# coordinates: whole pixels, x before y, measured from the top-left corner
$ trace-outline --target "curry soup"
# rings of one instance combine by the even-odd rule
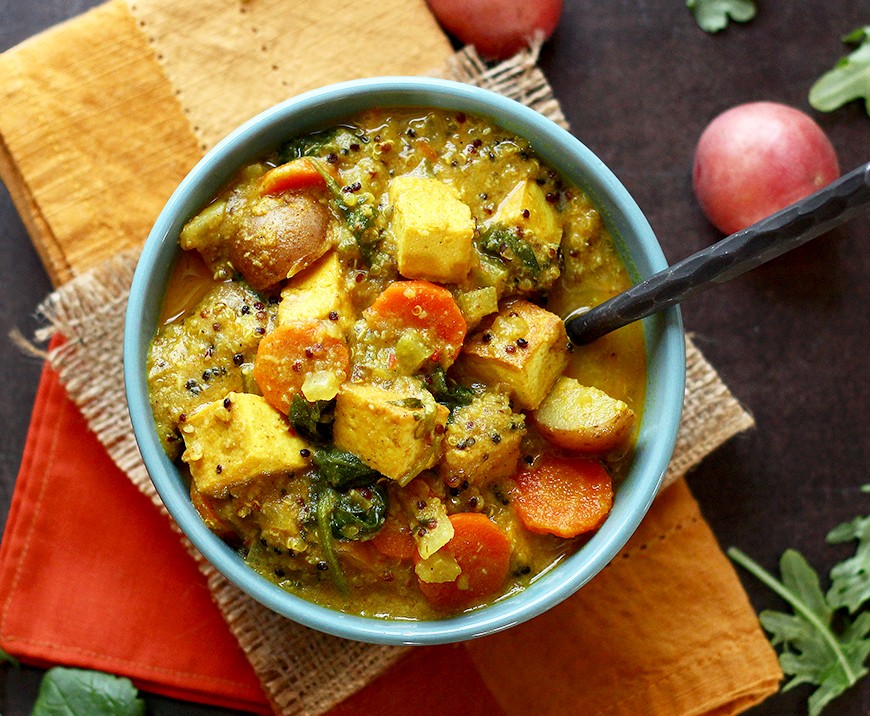
[[[522,589],[573,551],[604,521],[612,505],[613,489],[626,468],[644,400],[645,356],[642,328],[630,325],[586,347],[570,346],[560,316],[579,305],[595,305],[631,284],[613,244],[591,200],[540,161],[527,142],[474,115],[426,109],[369,111],[331,129],[290,140],[270,156],[247,167],[180,232],[180,255],[164,301],[163,321],[149,349],[148,378],[154,417],[163,447],[189,478],[191,499],[208,527],[236,548],[249,566],[269,580],[308,600],[349,613],[386,618],[433,619],[486,604]]]

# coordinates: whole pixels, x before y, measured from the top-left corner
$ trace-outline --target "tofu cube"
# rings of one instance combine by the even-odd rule
[[[277,321],[279,325],[302,319],[328,320],[342,332],[349,328],[353,320],[353,311],[344,282],[344,273],[337,252],[332,250],[312,265],[291,278],[281,293],[281,302],[278,307]]]
[[[447,485],[456,486],[467,480],[472,484],[480,486],[491,481],[512,476],[517,470],[517,465],[521,455],[520,444],[526,433],[525,416],[512,410],[509,404],[509,395],[501,392],[488,391],[476,396],[470,404],[456,409],[447,429],[444,457],[440,466],[441,475]]]
[[[568,341],[563,322],[560,317],[523,299],[507,302],[491,322],[487,321],[467,340],[460,359],[462,372],[490,384],[502,384],[509,389],[519,407],[525,409],[534,409],[538,407],[568,364]]]
[[[472,239],[475,226],[469,207],[462,202],[452,187],[434,178],[399,176],[390,181],[389,199],[393,209],[391,223],[397,246],[396,255],[399,272],[406,278],[428,280],[443,283],[460,283],[470,271],[472,256]]]
[[[206,404],[189,415],[181,427],[186,448],[181,459],[188,464],[196,488],[204,495],[211,497],[226,497],[231,489],[305,469],[309,465],[299,452],[308,445],[293,433],[283,415],[269,405],[263,397],[252,394],[231,392],[224,399]]]
[[[342,387],[336,399],[333,429],[334,445],[340,449],[353,453],[369,466],[402,485],[406,484],[422,471],[434,466],[441,459],[446,421],[449,413],[447,408],[435,402],[427,391],[411,392],[387,389],[375,385],[346,383]]]
[[[518,183],[501,203],[493,216],[492,223],[515,227],[522,229],[524,238],[540,248],[558,247],[562,237],[562,230],[555,208],[546,200],[546,196],[540,186],[532,179],[527,179]]]

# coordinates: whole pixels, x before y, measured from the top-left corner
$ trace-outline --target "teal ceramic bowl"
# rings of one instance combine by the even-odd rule
[[[273,150],[285,139],[330,125],[370,107],[426,106],[478,114],[527,139],[544,160],[587,192],[598,206],[625,259],[639,279],[666,267],[666,262],[651,228],[633,199],[609,169],[580,141],[535,111],[502,96],[467,85],[431,79],[397,77],[370,79],[333,85],[297,96],[254,117],[215,146],[184,179],[161,212],[144,246],[131,288],[124,340],[126,390],[133,427],[145,465],[167,509],[196,548],[225,577],[262,604],[299,623],[333,635],[366,642],[388,644],[431,644],[461,641],[500,631],[535,617],[573,594],[605,567],[630,538],[653,501],[670,460],[677,433],[683,399],[685,371],[684,338],[679,310],[674,308],[644,320],[648,365],[647,397],[635,452],[626,479],[617,488],[612,513],[594,536],[575,553],[520,593],[464,614],[433,621],[382,620],[349,615],[325,608],[288,593],[248,568],[238,554],[205,527],[194,508],[178,470],[161,449],[150,408],[146,378],[146,354],[155,330],[165,286],[175,257],[180,229],[234,174],[240,166]]]

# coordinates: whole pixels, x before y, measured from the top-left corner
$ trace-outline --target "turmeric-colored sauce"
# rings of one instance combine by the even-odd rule
[[[630,457],[644,403],[645,351],[642,328],[631,325],[582,348],[569,345],[561,318],[576,306],[597,304],[630,285],[628,273],[596,207],[582,191],[543,163],[528,142],[478,117],[459,112],[412,108],[368,111],[325,131],[290,139],[270,155],[248,165],[186,225],[147,366],[155,423],[164,447],[190,481],[191,499],[208,527],[233,546],[261,576],[304,598],[349,613],[395,619],[433,619],[476,608],[519,592],[582,544],[606,519]]]

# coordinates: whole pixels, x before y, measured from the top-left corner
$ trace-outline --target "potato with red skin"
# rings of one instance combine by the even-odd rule
[[[824,132],[812,118],[798,109],[774,102],[754,102],[736,106],[715,117],[702,133],[695,151],[693,177],[695,194],[705,215],[718,229],[727,234],[740,230],[813,193],[839,177],[840,171],[835,150]]]
[[[532,37],[539,32],[545,40],[551,36],[561,15],[563,0],[427,0],[430,8],[444,29],[464,43],[474,45],[481,55],[494,59],[504,59],[527,47]]]

